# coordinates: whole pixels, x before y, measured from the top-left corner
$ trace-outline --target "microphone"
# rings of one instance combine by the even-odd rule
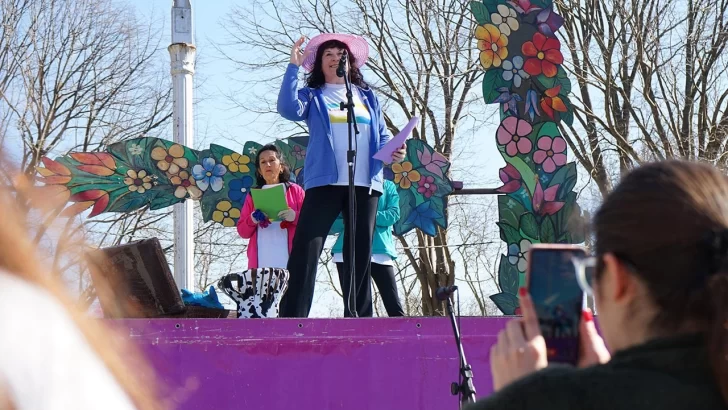
[[[338,67],[336,71],[336,75],[339,77],[344,77],[345,73],[345,69],[348,55],[346,50],[343,50],[342,56],[341,56]]]
[[[444,301],[448,299],[458,288],[457,286],[453,285],[454,286],[445,287],[441,287],[436,290],[436,298],[441,301]]]

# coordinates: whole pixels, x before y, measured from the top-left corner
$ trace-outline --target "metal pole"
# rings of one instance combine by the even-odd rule
[[[464,189],[464,185],[463,181],[452,181],[454,191],[449,195],[498,195],[503,194],[496,188],[476,188]]]
[[[174,142],[192,148],[194,131],[193,124],[193,84],[194,66],[196,51],[193,40],[193,26],[191,5],[189,0],[174,0],[171,14],[172,22],[171,44],[168,48],[171,59],[171,72],[173,80],[173,128]],[[189,200],[174,206],[174,276],[177,287],[195,291],[194,255],[194,236],[193,201]]]

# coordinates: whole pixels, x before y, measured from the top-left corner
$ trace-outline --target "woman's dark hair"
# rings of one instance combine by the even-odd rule
[[[322,67],[322,57],[325,50],[335,48],[344,49],[347,51],[349,59],[349,78],[351,83],[362,88],[368,88],[368,85],[364,82],[362,73],[356,66],[356,59],[345,43],[337,40],[330,40],[323,43],[317,48],[315,61],[313,69],[306,78],[307,86],[311,88],[319,88],[325,84],[325,79]]]
[[[256,171],[256,186],[259,188],[267,184],[267,183],[260,172],[260,157],[263,152],[268,151],[273,151],[281,164],[281,174],[279,178],[279,183],[288,183],[290,180],[290,170],[288,166],[285,162],[280,151],[276,145],[272,144],[268,144],[259,149],[256,155],[255,161]]]
[[[706,334],[710,352],[710,361],[724,399],[728,404],[728,263],[728,177],[716,168],[706,164],[673,160],[644,165],[628,174],[613,192],[609,194],[595,217],[596,253],[599,257],[609,252],[633,267],[632,271],[645,285],[658,313],[652,325],[654,332],[658,334],[678,333],[687,329],[696,329]],[[603,273],[603,266],[597,266],[597,281]]]

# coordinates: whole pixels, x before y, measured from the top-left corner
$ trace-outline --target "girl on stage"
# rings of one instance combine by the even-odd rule
[[[269,216],[256,209],[250,192],[246,196],[237,227],[240,236],[249,240],[247,250],[248,268],[286,268],[293,243],[300,212],[304,201],[305,191],[299,186],[290,182],[290,171],[287,165],[283,162],[279,149],[272,143],[261,148],[256,157],[257,172],[256,170],[257,188],[267,189],[279,185],[283,185],[289,208],[277,214],[278,221],[271,221]]]
[[[379,199],[374,236],[372,246],[372,255],[370,267],[371,278],[375,283],[382,299],[386,311],[389,317],[405,316],[398,294],[393,263],[397,256],[392,233],[392,227],[400,219],[399,196],[393,181],[385,180],[383,185],[384,191]],[[343,219],[339,217],[334,223],[331,233],[339,233],[337,240],[332,249],[333,259],[336,265],[340,281],[343,288],[343,277],[345,273],[343,263],[343,237],[341,233],[344,229]],[[357,291],[356,303],[358,317],[371,317],[373,313],[371,283],[365,283]]]
[[[350,239],[356,242],[355,261],[349,261],[348,251],[344,253],[344,270],[349,272],[349,264],[354,263],[356,275],[353,286],[344,286],[345,301],[350,293],[356,292],[355,288],[371,281],[369,266],[378,200],[383,188],[382,162],[372,158],[391,138],[387,133],[384,117],[379,100],[372,90],[364,81],[360,69],[368,59],[368,44],[362,37],[346,34],[321,34],[310,40],[304,51],[301,47],[306,38],[302,37],[292,46],[290,62],[285,73],[277,103],[278,112],[285,118],[292,121],[305,121],[310,132],[305,163],[305,185],[307,193],[301,212],[300,222],[288,263],[290,275],[289,287],[281,302],[281,317],[307,317],[312,304],[318,260],[330,228],[338,215],[342,213],[348,228],[348,164],[347,157],[349,134],[346,111],[341,109],[341,103],[347,101],[345,79],[336,75],[342,55],[346,54],[348,62],[342,67],[348,73],[353,95],[354,113],[359,133],[353,139],[356,154],[354,179],[356,219],[353,223],[354,236],[347,227],[344,233],[344,248],[348,249]],[[297,90],[299,69],[302,65],[309,74],[306,79],[306,87]],[[392,153],[392,161],[401,162],[405,155],[404,146]],[[346,303],[345,316],[355,315]]]

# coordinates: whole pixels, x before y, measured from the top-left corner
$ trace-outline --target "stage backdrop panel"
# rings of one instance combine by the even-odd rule
[[[457,397],[450,394],[450,383],[458,379],[459,362],[450,320],[441,318],[326,319],[277,319],[243,320],[215,319],[155,319],[119,320],[114,322],[147,352],[159,375],[159,380],[171,388],[180,410],[239,409],[345,409],[350,410],[413,409],[458,409]],[[488,357],[490,348],[507,318],[462,318],[461,327],[466,356],[474,370],[474,381],[479,398],[490,394],[492,386]]]

